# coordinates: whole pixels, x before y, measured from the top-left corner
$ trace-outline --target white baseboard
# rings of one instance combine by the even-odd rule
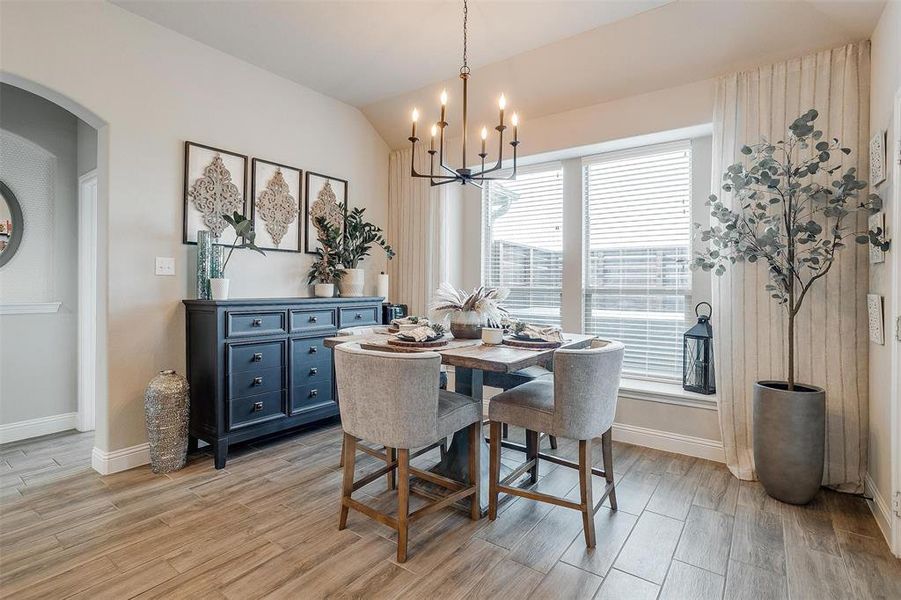
[[[12,442],[75,429],[77,413],[74,412],[38,418],[4,425],[0,425],[0,444]]]
[[[662,450],[723,463],[725,458],[722,442],[708,439],[641,427],[627,424],[613,423],[613,439],[620,442]]]
[[[92,455],[92,465],[93,469],[102,475],[107,475],[127,470],[150,463],[149,443],[144,443],[138,445],[109,452],[106,452],[96,447],[93,448]]]
[[[890,548],[892,545],[891,524],[892,520],[892,514],[889,505],[876,486],[869,473],[866,473],[864,481],[866,495],[872,497],[872,500],[867,499],[867,504]]]

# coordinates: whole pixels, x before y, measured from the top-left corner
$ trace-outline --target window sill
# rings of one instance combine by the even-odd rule
[[[620,384],[620,397],[630,399],[655,402],[678,405],[708,410],[718,410],[717,395],[705,395],[687,391],[678,384],[644,380],[623,378]]]

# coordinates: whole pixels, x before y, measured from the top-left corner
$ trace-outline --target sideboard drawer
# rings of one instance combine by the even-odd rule
[[[229,431],[261,422],[287,417],[285,394],[284,390],[244,398],[234,399],[229,402],[228,421]]]
[[[294,367],[294,374],[298,373],[297,369],[320,363],[331,365],[332,350],[323,345],[324,336],[314,338],[291,339],[292,349],[292,364]]]
[[[285,311],[258,312],[242,312],[228,311],[226,315],[226,336],[231,338],[238,337],[269,335],[287,333],[287,315]]]
[[[340,308],[340,323],[341,327],[372,325],[376,325],[380,324],[380,308],[377,306],[366,306],[362,307]]]
[[[280,367],[255,371],[248,371],[229,375],[229,398],[233,399],[262,394],[285,389],[285,369]]]
[[[268,342],[252,342],[230,343],[227,347],[227,373],[238,373],[246,371],[256,371],[285,366],[286,340]]]
[[[291,402],[291,414],[314,408],[326,404],[333,402],[331,380],[317,384],[298,386],[294,387]]]
[[[335,309],[311,309],[309,310],[291,310],[291,332],[296,333],[309,332],[330,331],[335,330],[337,326]]]
[[[324,357],[323,358],[306,362],[295,361],[292,367],[292,381],[291,385],[296,386],[330,381],[332,377],[332,363],[328,358]]]

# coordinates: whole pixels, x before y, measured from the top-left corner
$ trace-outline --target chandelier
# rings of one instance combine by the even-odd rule
[[[417,124],[420,114],[415,107],[412,112],[412,133],[408,139],[412,145],[411,168],[412,177],[429,179],[432,186],[458,182],[463,185],[470,183],[480,187],[483,182],[494,180],[508,180],[515,179],[518,141],[518,115],[514,112],[510,121],[513,128],[513,140],[508,142],[512,149],[512,172],[507,176],[490,176],[491,173],[501,170],[503,161],[504,147],[504,133],[507,128],[504,123],[504,114],[506,106],[506,98],[502,93],[498,100],[499,114],[499,123],[494,129],[498,134],[498,153],[496,165],[486,168],[485,163],[488,154],[486,149],[489,133],[486,126],[481,129],[481,150],[478,154],[481,160],[481,167],[477,172],[467,167],[467,133],[468,81],[470,74],[467,57],[467,40],[468,2],[464,0],[463,13],[463,63],[459,73],[463,88],[462,111],[462,163],[460,168],[454,169],[445,164],[445,130],[448,125],[446,115],[448,96],[445,89],[440,96],[440,119],[431,126],[429,147],[430,163],[429,174],[417,173],[415,160],[417,144],[420,140],[417,136]],[[435,161],[437,153],[439,172],[435,172]],[[438,149],[434,148],[438,137]]]

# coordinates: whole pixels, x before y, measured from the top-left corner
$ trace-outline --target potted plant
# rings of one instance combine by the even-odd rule
[[[340,236],[339,230],[326,221],[323,217],[316,217],[314,222],[319,233],[318,237],[321,247],[316,249],[317,257],[310,269],[308,276],[308,284],[314,284],[314,296],[319,297],[334,297],[334,283],[341,279],[345,272],[341,267],[337,249]]]
[[[823,140],[823,132],[813,126],[818,114],[813,108],[792,122],[787,139],[772,143],[765,141],[740,148],[747,161],[731,165],[723,175],[722,190],[735,196],[736,211],[711,194],[708,204],[717,224],[701,232],[701,240],[710,245],[696,256],[691,266],[722,275],[727,266],[741,262],[766,264],[770,281],[765,287],[772,299],[784,308],[787,316],[785,381],[757,381],[753,391],[753,451],[758,477],[768,494],[787,503],[805,504],[815,496],[822,481],[825,437],[825,390],[796,380],[795,332],[797,316],[811,288],[829,273],[839,252],[851,237],[858,243],[871,243],[885,250],[890,246],[880,230],[857,234],[853,229],[859,212],[872,214],[881,210],[882,201],[875,193],[862,200],[858,196],[868,183],[858,178],[855,167],[844,170],[831,157],[839,152],[848,155],[852,150],[840,145],[839,139]]]
[[[230,247],[219,273],[219,277],[210,278],[210,285],[212,300],[227,300],[229,295],[229,279],[225,278],[227,265],[235,248],[247,248],[255,251],[265,256],[264,252],[254,244],[255,234],[252,228],[252,222],[236,211],[232,216],[222,214],[223,219],[234,229],[236,236]]]
[[[338,252],[341,264],[345,267],[345,273],[339,284],[340,296],[362,296],[365,282],[363,269],[359,268],[359,264],[370,252],[374,245],[381,247],[386,253],[388,260],[392,259],[395,253],[383,236],[380,228],[364,220],[365,209],[355,208],[346,214],[345,227]],[[341,209],[346,210],[346,206],[340,203]]]
[[[436,316],[442,317],[450,315],[450,331],[455,338],[477,339],[481,338],[481,330],[483,325],[497,327],[507,315],[507,311],[501,304],[509,294],[508,290],[500,288],[479,287],[469,294],[445,282],[441,284],[435,293],[430,308]]]

